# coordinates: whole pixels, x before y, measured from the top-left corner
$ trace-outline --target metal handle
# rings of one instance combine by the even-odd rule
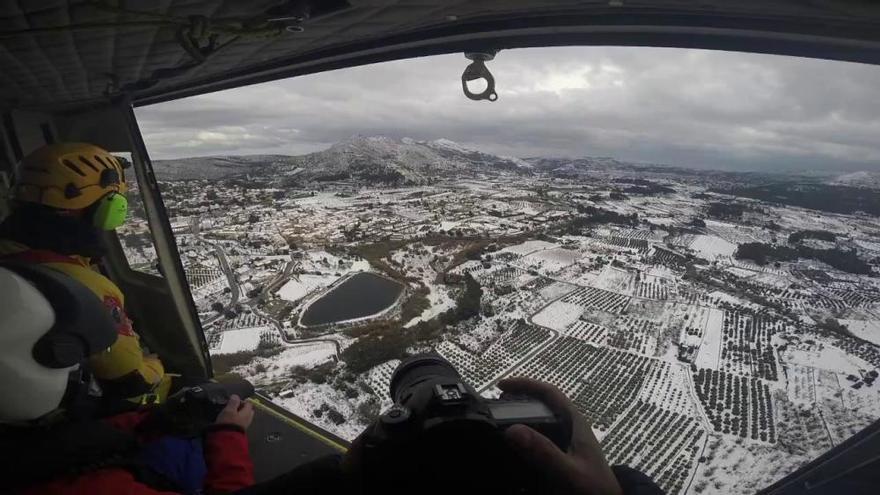
[[[494,58],[495,52],[474,52],[472,53],[465,53],[465,56],[472,61],[465,69],[461,77],[463,93],[470,99],[477,101],[482,100],[495,101],[499,98],[495,90],[495,81],[493,76],[484,63]],[[485,79],[487,84],[486,89],[479,93],[475,93],[469,90],[468,82],[480,79]]]

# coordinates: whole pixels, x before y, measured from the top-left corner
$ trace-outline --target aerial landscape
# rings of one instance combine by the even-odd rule
[[[406,355],[429,350],[443,355],[481,394],[498,396],[497,381],[509,376],[527,376],[550,382],[567,394],[591,423],[611,463],[630,465],[652,476],[668,493],[752,493],[796,469],[880,418],[880,185],[875,174],[783,174],[702,170],[621,161],[608,157],[563,158],[498,156],[442,139],[427,141],[379,136],[356,136],[307,155],[239,155],[158,160],[153,163],[216,372],[245,376],[274,401],[310,421],[350,441],[389,405],[388,386],[394,368]],[[131,267],[159,274],[142,207],[132,198],[132,219],[119,230]]]

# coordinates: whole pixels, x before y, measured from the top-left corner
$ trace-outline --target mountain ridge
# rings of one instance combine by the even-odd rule
[[[534,175],[544,174],[563,179],[575,179],[613,170],[628,170],[636,173],[679,174],[717,177],[721,182],[739,180],[745,176],[749,181],[762,180],[771,181],[781,179],[776,174],[756,172],[690,169],[667,165],[631,162],[604,156],[568,158],[562,157],[510,157],[484,152],[444,138],[429,140],[355,135],[320,151],[299,155],[266,154],[205,156],[153,161],[153,167],[158,179],[166,181],[201,179],[216,180],[235,178],[258,177],[286,186],[318,182],[349,181],[372,185],[424,185],[451,178],[477,178],[502,174]],[[859,172],[841,175],[824,175],[804,178],[808,180],[876,189],[880,187],[880,174]],[[783,174],[786,181],[792,174]]]
[[[504,173],[531,174],[532,164],[516,157],[505,157],[469,148],[447,139],[421,141],[408,138],[397,139],[384,136],[353,136],[323,150],[302,155],[223,155],[153,161],[157,177],[162,180],[221,179],[257,174],[276,174],[279,178],[294,177],[303,181],[325,182],[339,180],[354,180],[373,184],[410,185],[430,183],[446,177]]]

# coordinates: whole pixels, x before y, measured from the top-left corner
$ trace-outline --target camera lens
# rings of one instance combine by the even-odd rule
[[[436,354],[422,354],[409,357],[402,361],[393,373],[390,383],[390,396],[395,403],[401,403],[406,394],[420,384],[433,379],[440,379],[461,380],[460,375],[448,361]]]

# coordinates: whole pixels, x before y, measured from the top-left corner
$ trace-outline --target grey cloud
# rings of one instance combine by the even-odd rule
[[[613,156],[630,160],[704,168],[755,169],[880,169],[880,97],[880,68],[866,65],[754,54],[654,48],[574,47],[502,51],[489,66],[496,78],[500,99],[497,103],[473,102],[461,95],[459,76],[467,61],[459,55],[413,59],[294,78],[136,109],[149,148],[156,158],[237,153],[302,153],[317,150],[354,134],[382,134],[420,139],[448,138],[494,152],[518,156]]]

